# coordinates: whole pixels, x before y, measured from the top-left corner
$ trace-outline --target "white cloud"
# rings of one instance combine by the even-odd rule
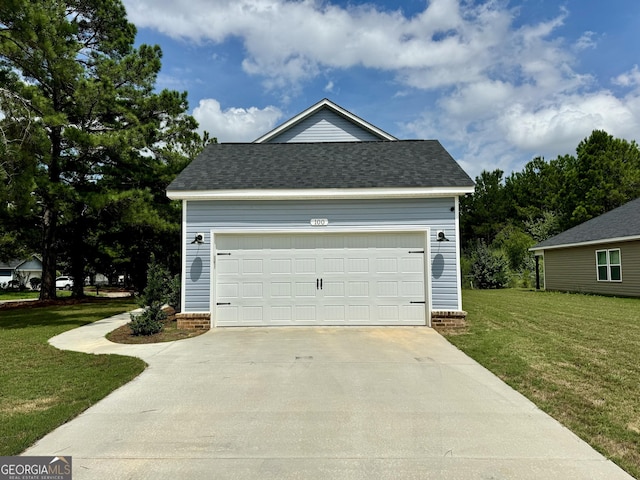
[[[498,47],[510,22],[511,13],[489,2],[479,6],[461,6],[459,0],[432,0],[422,13],[412,18],[405,17],[400,11],[379,11],[372,5],[342,7],[319,1],[247,0],[213,2],[206,0],[126,0],[130,20],[140,27],[154,28],[170,36],[199,42],[210,41],[220,43],[231,37],[243,39],[247,54],[242,64],[246,72],[267,77],[273,84],[296,83],[315,76],[321,68],[348,68],[356,66],[387,70],[406,70],[404,78],[415,78],[422,72],[441,79],[432,86],[457,83],[466,72],[475,78],[487,51]],[[453,72],[446,82],[441,73]]]
[[[596,47],[597,43],[594,38],[596,36],[595,32],[587,31],[578,39],[574,46],[577,50],[581,50],[592,49]]]
[[[612,80],[614,84],[621,86],[628,87],[635,87],[640,86],[640,70],[637,65],[634,65],[633,69],[620,75]]]
[[[249,142],[254,140],[275,127],[277,121],[282,118],[282,112],[276,107],[268,106],[263,109],[252,107],[246,109],[242,108],[229,108],[223,111],[219,102],[214,99],[203,99],[193,111],[193,115],[199,123],[201,132],[206,130],[220,142]]]
[[[436,100],[402,127],[411,137],[443,139],[446,147],[459,151],[458,158],[473,176],[483,169],[501,168],[510,173],[537,154],[550,157],[573,152],[579,141],[599,127],[616,136],[631,139],[640,131],[640,72],[637,66],[611,80],[613,84],[635,90],[622,99],[598,84],[597,78],[575,71],[581,53],[597,47],[598,32],[578,32],[578,38],[561,38],[557,32],[571,19],[571,12],[560,6],[552,17],[536,23],[522,18],[516,27],[517,10],[501,0],[470,2],[459,0],[430,0],[423,11],[409,18],[399,10],[384,10],[372,4],[340,6],[326,0],[125,0],[130,20],[140,27],[154,28],[174,38],[221,44],[232,37],[242,40],[245,56],[239,61],[247,74],[260,77],[268,89],[279,89],[284,102],[299,93],[306,81],[330,71],[332,78],[324,87],[330,93],[340,74],[356,67],[391,73],[397,82],[389,90],[389,98],[409,96],[414,89],[431,91]],[[271,129],[282,114],[276,107],[222,110],[217,100],[203,100],[193,113],[203,126],[224,141],[252,140]]]

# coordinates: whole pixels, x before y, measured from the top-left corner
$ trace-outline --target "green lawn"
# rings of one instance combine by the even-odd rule
[[[0,431],[0,456],[16,455],[50,431],[73,418],[112,391],[135,377],[145,369],[145,363],[140,359],[114,355],[92,355],[58,350],[47,343],[48,339],[60,333],[103,318],[135,308],[135,304],[129,299],[115,299],[76,304],[14,309],[0,309]]]
[[[468,313],[469,329],[465,334],[446,333],[448,340],[504,380],[609,458],[633,475],[640,478],[640,299],[624,299],[552,292],[509,290],[463,290],[463,306]]]
[[[10,291],[0,290],[0,300],[11,300],[34,299],[39,297],[39,292],[26,290],[24,291]]]

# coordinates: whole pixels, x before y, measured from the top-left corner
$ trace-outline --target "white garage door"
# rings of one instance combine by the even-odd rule
[[[216,307],[216,326],[294,325],[425,325],[425,233],[412,233],[298,234],[241,235],[220,234],[215,236],[215,255],[214,296]]]

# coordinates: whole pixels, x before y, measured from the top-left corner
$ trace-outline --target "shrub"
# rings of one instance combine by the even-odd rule
[[[503,288],[509,283],[509,262],[503,252],[489,248],[485,243],[480,242],[477,247],[472,257],[472,262],[471,269],[475,285],[481,289],[490,289]]]
[[[156,262],[155,256],[152,254],[150,263],[148,264],[147,277],[147,283],[138,301],[141,307],[146,307],[157,306],[160,308],[167,300],[169,273],[163,266]]]
[[[41,283],[41,278],[37,277],[34,277],[29,280],[29,283],[32,290],[39,290]]]
[[[167,304],[172,307],[177,311],[180,311],[181,289],[181,283],[179,275],[175,275],[168,281],[168,285]]]
[[[131,319],[129,326],[133,334],[137,336],[145,335],[146,336],[155,334],[161,332],[164,326],[163,322],[167,316],[165,312],[158,306],[151,306],[146,308],[142,314],[136,315],[132,314],[130,315]]]
[[[147,272],[147,284],[142,293],[138,301],[139,305],[144,307],[144,313],[137,315],[131,314],[131,321],[129,325],[134,335],[152,335],[160,332],[165,327],[163,322],[168,317],[161,307],[167,302],[169,287],[169,275],[166,269],[155,261],[155,255],[152,255]]]

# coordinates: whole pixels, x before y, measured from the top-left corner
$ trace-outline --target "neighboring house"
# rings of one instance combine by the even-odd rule
[[[579,292],[621,296],[640,297],[640,197],[604,214],[592,219],[544,241],[531,248],[535,255],[544,259],[544,285],[547,290],[553,290]]]
[[[182,278],[182,311],[178,317],[181,327],[206,328],[213,326],[308,325],[428,325],[464,319],[461,303],[458,196],[473,192],[474,183],[437,140],[399,140],[325,99],[251,143],[209,145],[168,187],[167,196],[183,201]]]
[[[29,287],[29,280],[36,277],[41,279],[42,271],[42,262],[37,256],[33,255],[31,257],[19,260],[12,260],[8,262],[0,262],[0,287],[6,287],[10,281],[14,280],[23,281],[26,286]]]

